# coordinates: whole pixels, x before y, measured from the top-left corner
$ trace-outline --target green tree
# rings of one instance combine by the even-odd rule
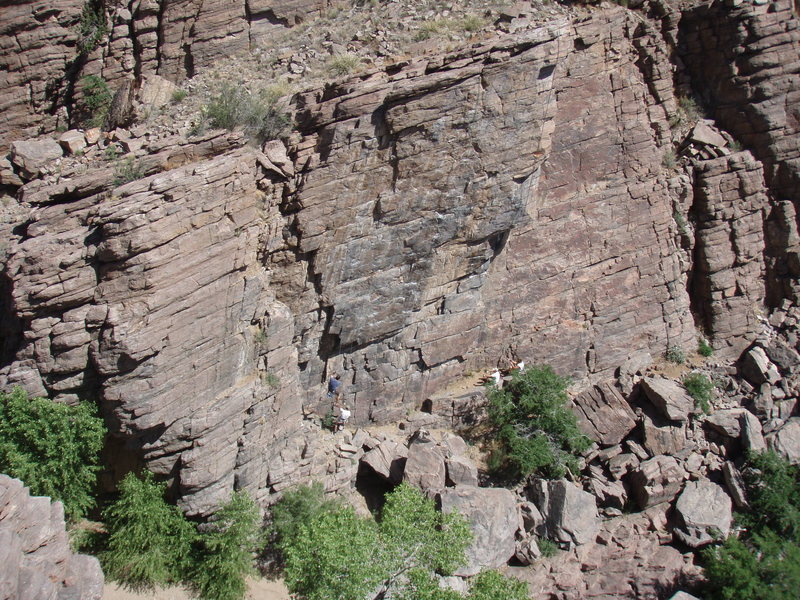
[[[341,506],[339,502],[325,497],[324,489],[318,481],[309,486],[302,486],[284,493],[280,500],[271,509],[271,533],[277,547],[293,544],[297,538],[301,524],[310,522],[325,512],[332,512]]]
[[[22,389],[16,388],[9,394],[0,393],[0,470],[23,481],[34,495],[50,496],[63,502],[66,515],[73,520],[79,518],[94,505],[93,490],[99,465],[99,453],[104,442],[105,429],[102,419],[97,416],[95,407],[88,403],[70,406],[41,398],[29,398]]]
[[[253,558],[260,545],[260,523],[258,507],[246,492],[234,492],[230,500],[214,515],[214,519],[198,537],[200,551],[192,572],[192,583],[201,599],[214,600],[239,600],[244,597],[246,590],[245,576],[254,574]]]
[[[377,525],[373,522],[358,517],[352,507],[342,506],[331,512],[322,512],[308,522],[299,524],[297,536],[291,540],[285,540],[281,548],[285,561],[285,580],[290,592],[305,600],[363,600],[376,589],[385,577],[384,558],[378,543]]]
[[[142,479],[131,473],[124,478],[120,485],[121,496],[107,509],[104,515],[109,533],[108,548],[101,556],[105,572],[112,578],[135,590],[148,589],[154,586],[181,580],[188,563],[194,531],[193,525],[187,521],[180,509],[167,503],[164,498],[165,484],[155,482],[151,473],[146,472]]]
[[[793,465],[774,452],[750,453],[742,471],[751,510],[739,516],[739,520],[750,530],[762,531],[768,528],[789,539],[796,541],[800,541],[800,466]]]
[[[563,477],[567,470],[577,472],[576,456],[590,447],[591,441],[579,431],[576,418],[569,408],[569,400],[566,390],[568,380],[559,376],[548,366],[533,366],[515,374],[501,389],[493,387],[489,390],[489,417],[497,432],[498,440],[501,444],[499,468],[507,471],[510,476],[519,479],[533,473],[550,478]]]
[[[311,518],[298,524],[295,535],[280,538],[279,545],[285,559],[285,579],[290,590],[300,598],[308,600],[326,600],[332,598],[344,600],[363,600],[367,598],[392,597],[415,599],[446,600],[451,597],[444,592],[440,594],[432,584],[434,572],[450,573],[464,562],[464,553],[472,537],[467,522],[458,513],[440,514],[433,503],[411,486],[402,485],[387,496],[380,522],[358,517],[352,507],[343,506],[317,511]]]
[[[750,454],[742,471],[750,507],[745,513],[737,515],[737,521],[746,527],[740,538],[729,537],[721,546],[706,549],[702,556],[708,581],[707,597],[716,600],[788,600],[796,597],[800,585],[800,469],[774,453],[766,452],[758,454]]]
[[[458,512],[444,513],[437,511],[432,500],[425,497],[415,488],[404,483],[387,495],[379,527],[380,542],[384,550],[386,576],[382,584],[385,592],[407,583],[407,574],[411,569],[422,568],[448,575],[464,563],[465,552],[472,539],[471,529],[465,519]]]

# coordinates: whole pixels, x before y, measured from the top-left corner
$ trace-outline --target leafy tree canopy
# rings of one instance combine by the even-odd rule
[[[534,473],[549,478],[563,477],[568,469],[577,473],[576,456],[588,448],[592,442],[580,432],[575,415],[571,412],[566,391],[568,380],[559,376],[548,366],[533,366],[514,374],[510,382],[506,382],[502,389],[491,387],[489,393],[489,417],[498,434],[502,457],[498,468],[507,470],[512,477],[519,479]]]
[[[40,398],[29,398],[21,388],[15,388],[10,394],[0,393],[0,471],[21,479],[34,495],[50,496],[63,502],[66,515],[72,519],[80,518],[94,505],[93,490],[99,465],[99,455],[105,435],[105,427],[94,406],[88,403],[71,406]]]

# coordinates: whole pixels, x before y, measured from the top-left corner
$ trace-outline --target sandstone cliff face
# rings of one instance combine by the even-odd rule
[[[2,105],[3,117],[0,121],[0,150],[6,150],[11,141],[53,131],[70,123],[70,116],[65,109],[82,97],[84,83],[80,80],[87,75],[99,75],[116,91],[124,80],[154,73],[176,81],[194,75],[196,68],[210,65],[216,60],[250,47],[277,29],[300,22],[331,4],[328,0],[283,0],[276,2],[261,0],[160,0],[109,0],[103,3],[108,32],[97,47],[84,55],[78,46],[80,18],[86,0],[59,0],[52,2],[27,1],[0,1],[0,85],[4,91]]]
[[[18,190],[24,218],[8,225],[9,245],[0,283],[5,344],[0,386],[18,385],[64,402],[86,397],[98,399],[114,436],[113,461],[140,460],[161,475],[173,477],[183,505],[191,514],[206,514],[234,488],[246,488],[259,498],[309,476],[314,450],[301,435],[301,408],[328,410],[323,384],[334,371],[342,374],[356,422],[395,420],[464,371],[516,358],[553,364],[560,372],[583,378],[606,376],[635,351],[663,352],[669,345],[694,347],[697,333],[692,309],[723,352],[736,356],[758,332],[757,309],[767,295],[764,273],[776,272],[797,238],[791,203],[777,202],[760,162],[747,151],[699,163],[689,177],[661,167],[671,142],[669,119],[675,114],[673,44],[681,31],[673,12],[653,21],[621,8],[596,11],[583,21],[559,20],[448,55],[425,58],[300,94],[293,101],[297,126],[287,143],[256,150],[235,134],[186,139],[141,135],[132,146],[145,176],[121,185],[113,166],[45,175]],[[171,3],[155,16],[155,3],[141,2],[114,18],[132,19],[133,38],[114,33],[105,52],[132,38],[140,66],[120,66],[120,74],[153,68],[174,78],[189,74],[181,30],[192,30],[192,61],[214,61],[223,34],[240,44],[247,19],[214,3]],[[187,8],[196,5],[228,24],[212,27]],[[47,28],[58,28],[62,13],[47,13]],[[250,2],[246,18],[271,12]],[[106,54],[86,63],[113,69]],[[680,226],[678,216],[688,214],[695,229]],[[747,12],[722,14],[723,22]],[[21,82],[32,72],[20,67]]]
[[[52,503],[48,497],[31,497],[27,488],[19,480],[0,474],[0,538],[2,545],[0,568],[0,594],[5,598],[20,600],[54,600],[67,598],[77,600],[99,600],[102,596],[104,580],[97,558],[71,552],[64,519],[63,507],[60,502]]]

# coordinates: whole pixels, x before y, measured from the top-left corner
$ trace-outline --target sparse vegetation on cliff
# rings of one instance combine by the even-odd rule
[[[567,379],[559,376],[548,366],[527,367],[524,372],[515,374],[501,389],[491,388],[489,392],[489,417],[496,430],[499,447],[494,454],[494,468],[515,479],[520,479],[534,473],[549,478],[563,477],[569,471],[575,475],[578,471],[577,456],[589,447],[591,441],[579,431],[575,417],[568,407]]]
[[[251,91],[243,86],[224,85],[204,108],[204,114],[211,126],[231,130],[242,128],[246,134],[259,142],[277,138],[284,134],[290,125],[290,119],[287,113],[277,106],[278,99],[285,93],[285,89],[279,86],[269,86]]]
[[[89,114],[88,125],[95,127],[99,127],[103,126],[106,120],[113,98],[111,91],[107,83],[100,77],[96,75],[89,75],[82,78],[84,97],[84,103]]]
[[[103,0],[87,0],[83,6],[78,26],[78,48],[81,54],[88,54],[98,47],[103,40],[108,36],[108,27]]]
[[[70,406],[41,398],[30,398],[21,388],[15,388],[10,394],[0,393],[0,471],[22,480],[34,495],[48,496],[63,502],[66,515],[72,519],[81,518],[94,504],[94,489],[99,463],[99,455],[105,434],[103,420],[97,416],[95,407],[87,403]]]

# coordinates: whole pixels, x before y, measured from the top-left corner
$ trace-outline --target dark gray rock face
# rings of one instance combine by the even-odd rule
[[[7,599],[22,600],[100,600],[103,591],[104,577],[97,558],[72,553],[66,531],[62,504],[45,497],[31,497],[21,481],[0,474],[0,596]]]

